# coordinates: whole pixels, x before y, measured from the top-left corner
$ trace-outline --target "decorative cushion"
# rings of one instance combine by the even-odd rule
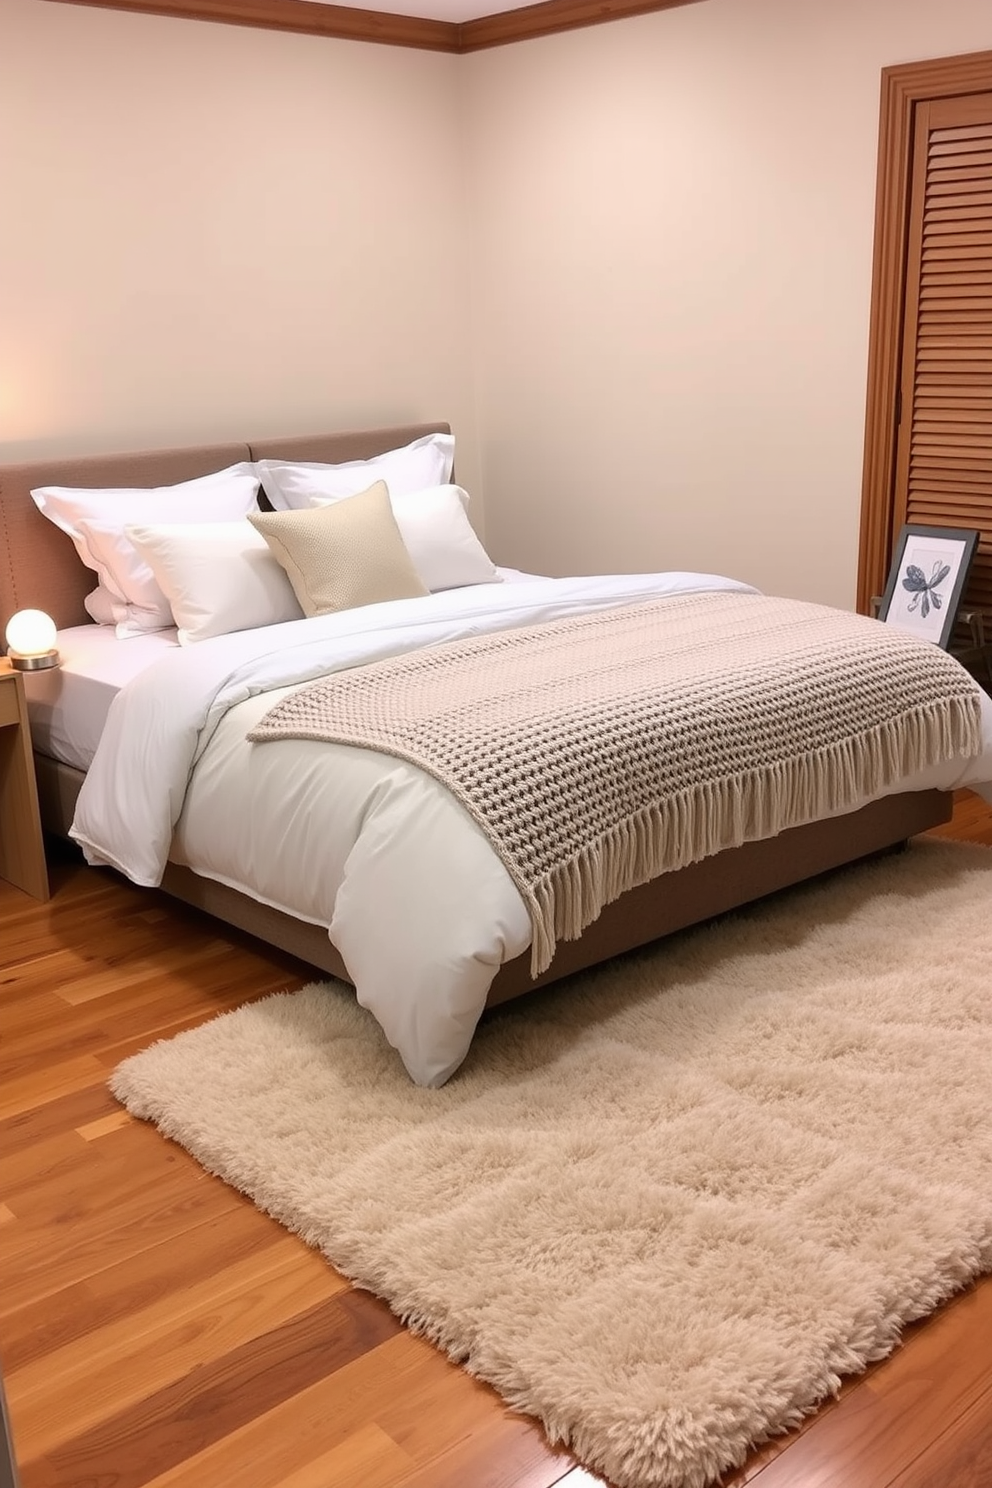
[[[285,570],[305,616],[312,616],[384,601],[425,595],[428,591],[419,577],[395,521],[386,484],[379,480],[365,492],[326,506],[303,510],[250,514],[248,521],[260,532]]]
[[[448,484],[425,490],[396,495],[390,490],[390,501],[398,528],[419,576],[426,588],[432,592],[476,584],[501,582],[500,576],[467,517],[468,494],[460,487]],[[322,499],[313,504],[322,506],[330,503]]]

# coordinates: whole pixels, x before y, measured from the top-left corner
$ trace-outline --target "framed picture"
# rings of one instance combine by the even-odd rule
[[[878,614],[880,620],[946,648],[951,640],[959,608],[980,535],[977,529],[933,527],[909,524],[903,526],[896,543],[885,591]]]

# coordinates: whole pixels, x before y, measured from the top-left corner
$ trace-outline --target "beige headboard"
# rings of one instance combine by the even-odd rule
[[[29,493],[40,486],[143,488],[174,484],[247,460],[274,458],[333,462],[368,458],[433,432],[451,432],[448,423],[438,422],[396,427],[108,455],[0,465],[0,651],[3,627],[12,613],[26,607],[44,609],[60,628],[89,622],[82,600],[95,586],[96,576],[80,562],[70,539],[38,511]]]

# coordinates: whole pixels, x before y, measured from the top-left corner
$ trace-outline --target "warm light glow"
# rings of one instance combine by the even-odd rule
[[[39,656],[54,650],[56,644],[57,634],[55,623],[44,611],[33,609],[26,609],[13,614],[6,627],[5,635],[8,651],[24,657]]]

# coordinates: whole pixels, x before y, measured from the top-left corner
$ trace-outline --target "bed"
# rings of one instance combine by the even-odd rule
[[[145,840],[166,832],[160,871],[120,860],[107,848],[93,860],[110,864],[355,985],[419,1084],[440,1084],[461,1064],[483,1005],[489,1007],[686,926],[902,841],[950,818],[953,790],[965,784],[992,793],[992,716],[982,693],[982,741],[969,757],[914,773],[865,804],[716,852],[621,892],[576,938],[559,938],[549,963],[535,973],[530,923],[489,844],[445,837],[459,811],[434,779],[424,784],[415,767],[372,754],[351,749],[348,764],[376,799],[391,797],[380,827],[389,847],[407,801],[414,802],[428,868],[421,868],[420,846],[370,850],[367,857],[393,864],[391,884],[364,867],[366,898],[359,912],[350,906],[360,879],[354,852],[344,853],[322,898],[313,883],[325,876],[308,816],[312,793],[271,764],[269,797],[283,794],[282,856],[303,865],[291,892],[273,889],[267,850],[259,852],[254,806],[229,834],[221,825],[239,814],[213,789],[241,790],[245,734],[302,680],[320,675],[320,662],[310,661],[301,678],[287,676],[283,658],[295,646],[306,654],[321,622],[299,618],[268,626],[258,680],[225,706],[205,748],[192,748],[174,767],[183,786],[175,813],[156,828],[151,804],[140,804],[145,747],[131,751],[135,795],[126,796],[140,858]],[[338,464],[363,461],[450,433],[443,422],[369,430],[0,466],[0,626],[17,609],[36,606],[51,615],[59,630],[64,665],[55,672],[26,674],[42,815],[47,832],[90,842],[77,821],[127,703],[145,738],[157,735],[158,711],[170,710],[164,680],[195,652],[201,673],[216,655],[222,681],[245,662],[248,631],[209,639],[208,646],[178,647],[175,628],[118,641],[112,627],[94,624],[85,604],[95,582],[68,535],[41,514],[30,492],[43,488],[163,488],[262,462]],[[407,941],[430,934],[430,916],[467,917],[462,868],[469,858],[492,880],[492,929],[483,946],[457,947],[449,958],[471,966],[468,990],[449,978],[438,1017],[455,1030],[439,1049],[420,1000],[433,996],[437,968],[424,971],[423,987],[400,1013],[380,1007],[365,982],[410,980]],[[396,601],[406,625],[407,606],[431,605],[431,642],[454,634],[453,623],[496,631],[502,622],[484,618],[495,600],[514,616],[551,594],[577,614],[575,599],[604,608],[667,594],[633,576],[550,581],[498,569],[498,584],[472,586]],[[301,741],[299,756],[313,773],[331,746]],[[425,886],[436,871],[443,890],[438,909]],[[214,844],[230,836],[234,858],[216,859]],[[265,746],[272,761],[289,759],[282,744]],[[385,945],[392,948],[383,968],[370,967]],[[176,697],[192,691],[184,676]]]

